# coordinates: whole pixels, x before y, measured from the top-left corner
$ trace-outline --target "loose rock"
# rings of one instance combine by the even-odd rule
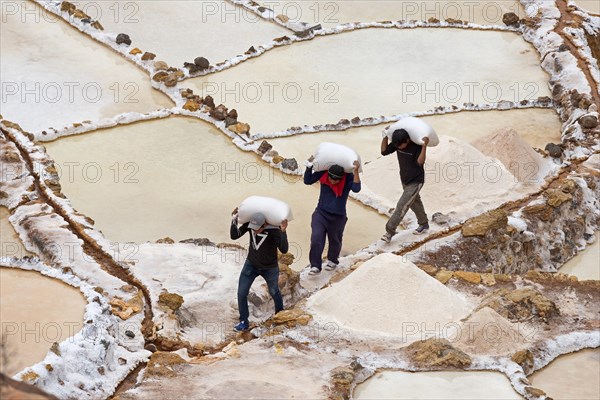
[[[164,70],[164,71],[168,70],[169,67],[167,63],[163,61],[156,61],[154,64],[154,69],[158,71]]]
[[[502,210],[493,210],[479,216],[467,220],[461,229],[463,236],[467,237],[472,236],[484,236],[488,231],[505,227],[508,223],[508,217],[506,211]]]
[[[164,292],[159,295],[158,305],[164,307],[173,311],[177,311],[181,307],[184,302],[184,298],[180,295],[175,293]]]
[[[210,63],[209,62],[206,58],[202,57],[198,57],[194,59],[194,64],[197,66],[202,69],[206,69],[210,67]]]
[[[150,61],[155,59],[156,58],[156,54],[150,52],[146,52],[142,55],[141,59],[144,61]]]
[[[579,124],[585,129],[592,129],[598,126],[598,118],[594,115],[585,115],[578,120]]]
[[[438,339],[432,338],[427,340],[415,342],[408,346],[406,350],[411,361],[416,365],[420,367],[442,367],[446,368],[451,367],[462,369],[471,365],[471,358],[465,353],[456,349],[445,339]]]
[[[558,145],[552,143],[548,143],[545,147],[545,149],[551,157],[556,158],[560,158],[562,155],[562,148]]]
[[[265,140],[263,140],[257,151],[259,154],[263,155],[273,148],[271,144],[270,144]]]
[[[211,108],[215,108],[215,104],[213,99],[212,96],[209,95],[204,98],[204,105]]]
[[[514,12],[504,13],[502,20],[505,25],[510,26],[514,26],[518,27],[520,25],[519,20],[519,18]]]
[[[120,45],[123,44],[127,45],[127,46],[131,45],[132,42],[128,34],[121,33],[117,35],[116,39],[116,43]]]
[[[225,119],[227,115],[227,107],[222,104],[210,110],[210,116],[215,119],[221,121],[225,120]]]
[[[295,158],[291,158],[287,159],[284,159],[282,162],[282,168],[285,169],[292,171],[294,171],[298,169],[298,164]]]
[[[230,130],[238,134],[248,134],[250,131],[250,125],[246,123],[244,123],[238,122],[238,123],[227,128]]]

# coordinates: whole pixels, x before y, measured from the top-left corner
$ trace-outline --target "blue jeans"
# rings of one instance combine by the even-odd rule
[[[237,294],[238,300],[238,305],[240,317],[240,321],[248,321],[249,316],[248,299],[248,295],[251,287],[255,279],[259,276],[263,277],[267,284],[269,292],[275,303],[275,313],[276,313],[284,309],[283,302],[278,283],[279,272],[279,268],[258,269],[251,264],[247,259],[240,274]]]

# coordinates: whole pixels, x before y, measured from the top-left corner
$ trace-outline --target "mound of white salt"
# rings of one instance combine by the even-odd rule
[[[368,334],[378,334],[400,336],[409,341],[424,339],[427,334],[442,335],[450,323],[457,321],[469,314],[471,307],[462,296],[442,284],[402,257],[386,253],[372,258],[343,280],[318,292],[308,300],[308,306],[317,320],[337,323],[339,327],[353,330]]]
[[[428,148],[425,166],[425,184],[421,192],[425,208],[430,215],[435,212],[452,213],[462,216],[470,216],[475,213],[480,213],[496,207],[507,201],[514,200],[522,196],[518,192],[521,185],[500,161],[485,155],[467,142],[448,136],[440,136],[440,146]],[[386,200],[385,206],[394,208],[403,191],[400,179],[397,158],[394,154],[376,160],[365,165],[365,171],[362,177],[363,185]]]
[[[485,307],[473,314],[461,324],[461,327],[456,336],[452,341],[452,345],[470,354],[495,355],[502,355],[512,353],[525,347],[529,341],[526,338],[532,339],[534,333],[531,327],[524,324],[516,324],[509,321],[489,307]]]
[[[546,159],[538,153],[525,141],[521,137],[514,129],[509,128],[505,128],[496,131],[491,134],[473,141],[472,145],[486,155],[499,160],[515,177],[518,181],[528,184],[542,184],[545,178],[553,169],[554,165],[550,159]]]

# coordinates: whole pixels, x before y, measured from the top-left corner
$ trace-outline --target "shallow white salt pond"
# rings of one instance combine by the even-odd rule
[[[580,280],[600,280],[600,240],[597,239],[593,244],[589,245],[572,259],[567,262],[559,271],[563,273],[576,276]]]
[[[4,118],[19,123],[25,130],[38,131],[53,127],[58,129],[85,120],[94,120],[132,111],[147,112],[164,107],[171,107],[172,103],[166,96],[152,88],[147,74],[114,52],[71,27],[67,23],[48,13],[32,2],[3,2],[1,7],[0,42],[0,78],[3,92],[0,107]]]
[[[507,12],[514,12],[522,19],[525,15],[524,9],[518,1],[512,0],[495,1],[487,0],[478,2],[468,1],[427,1],[417,2],[406,0],[339,0],[334,2],[326,0],[284,0],[282,1],[267,1],[259,2],[271,9],[277,14],[284,14],[293,22],[299,21],[307,23],[311,26],[318,24],[328,28],[339,24],[355,22],[364,22],[410,20],[426,21],[431,17],[443,20],[450,18],[457,19],[484,25],[493,25],[504,26],[502,19],[503,14]]]
[[[275,38],[290,34],[288,30],[273,23],[266,21],[250,11],[222,0],[176,1],[83,1],[78,3],[80,8],[93,18],[99,19],[107,32],[128,34],[132,41],[132,46],[155,53],[158,60],[162,60],[173,66],[182,67],[184,62],[193,62],[196,57],[202,56],[208,59],[213,65],[235,56],[242,54],[252,46],[257,47]]]
[[[26,250],[21,240],[8,220],[10,213],[6,207],[0,206],[0,257],[12,257],[19,258],[34,255]]]
[[[280,131],[295,126],[336,123],[342,118],[387,116],[406,112],[430,110],[437,106],[461,105],[465,102],[491,103],[503,100],[516,101],[550,95],[547,86],[548,76],[540,69],[537,52],[519,36],[513,33],[486,31],[468,31],[457,29],[367,29],[314,39],[276,49],[263,56],[217,74],[192,79],[186,82],[188,86],[205,95],[212,95],[216,102],[238,110],[241,121],[249,122],[253,133]]]
[[[576,0],[575,2],[578,6],[587,11],[596,14],[600,14],[600,3],[596,0]]]
[[[59,281],[44,276],[37,272],[20,270],[9,268],[0,268],[0,323],[3,332],[6,336],[6,344],[5,348],[7,363],[0,366],[1,371],[10,376],[42,360],[54,342],[60,342],[72,336],[81,329],[86,302],[80,291]]]
[[[488,135],[501,128],[511,128],[517,131],[522,138],[533,147],[543,149],[548,142],[556,143],[560,142],[560,133],[561,123],[555,111],[550,109],[519,109],[503,111],[467,111],[449,114],[419,117],[431,125],[439,135],[451,136],[469,142]],[[373,161],[380,156],[381,132],[388,124],[382,124],[377,126],[359,127],[337,132],[323,132],[270,139],[266,139],[283,157],[293,157],[300,161],[308,158],[321,142],[330,142],[343,144],[353,148],[359,152],[363,162]]]
[[[310,236],[310,219],[318,200],[318,185],[304,186],[301,176],[288,176],[270,167],[253,153],[243,152],[233,145],[228,138],[208,124],[193,119],[181,118],[170,118],[124,126],[85,135],[69,137],[45,144],[48,152],[62,172],[61,183],[64,193],[72,202],[74,208],[96,220],[96,226],[110,240],[116,242],[138,242],[153,241],[168,236],[176,240],[205,237],[215,242],[231,242],[229,231],[231,212],[242,200],[251,195],[264,195],[278,198],[290,204],[296,219],[289,224],[288,233],[291,253],[301,260],[294,267],[304,267],[308,256]],[[378,239],[384,230],[386,218],[350,199],[348,205],[349,221],[345,231],[343,254],[354,252]],[[247,237],[239,241],[242,245],[247,246]]]
[[[556,400],[595,400],[600,398],[600,349],[590,349],[562,356],[552,362],[546,367],[530,376],[529,379],[532,385],[545,391],[548,396]]]
[[[496,372],[453,372],[449,371],[435,372],[424,372],[384,371],[376,374],[365,382],[357,386],[353,394],[353,399],[399,399],[422,399],[426,400],[439,399],[481,400],[486,399],[493,400],[523,399],[514,390],[505,376]]]

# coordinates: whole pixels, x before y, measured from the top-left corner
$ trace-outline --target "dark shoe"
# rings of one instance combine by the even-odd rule
[[[326,265],[325,264],[325,269],[329,271],[332,271],[336,269],[338,265],[338,264],[335,263],[329,260],[328,261]]]
[[[234,326],[233,330],[237,332],[241,332],[246,331],[249,329],[249,325],[248,321],[241,321],[236,325]]]
[[[309,271],[309,275],[317,275],[321,273],[321,269],[317,268],[319,267],[312,266]]]
[[[381,237],[381,241],[382,240],[387,243],[391,243],[390,242],[392,238],[395,234],[396,233],[391,233],[387,232]]]
[[[429,229],[429,225],[427,222],[426,224],[420,225],[418,227],[412,234],[419,235],[426,233]]]

